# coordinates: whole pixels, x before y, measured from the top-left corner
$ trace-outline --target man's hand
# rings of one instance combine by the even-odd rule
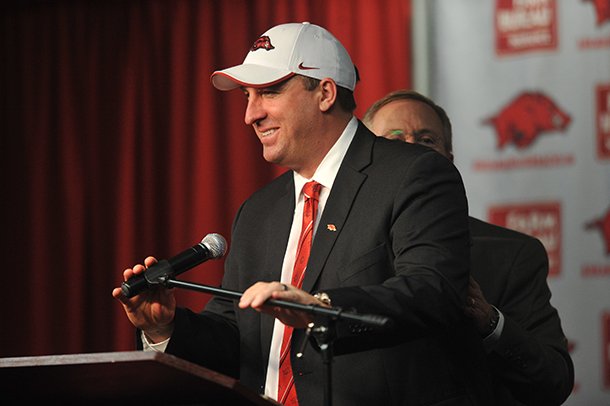
[[[471,277],[470,278],[465,309],[465,314],[474,319],[477,329],[481,335],[485,336],[490,333],[489,329],[490,323],[494,314],[494,309],[486,300],[478,283]]]
[[[272,315],[283,323],[291,326],[295,328],[306,328],[309,323],[313,321],[313,316],[307,312],[288,309],[284,307],[265,305],[265,302],[269,299],[281,300],[306,305],[315,305],[328,307],[328,305],[319,300],[312,295],[304,291],[293,286],[276,282],[257,282],[244,292],[239,302],[239,308],[244,309],[250,307],[257,311]]]
[[[124,296],[120,287],[113,289],[112,294],[114,298],[121,302],[128,318],[135,327],[141,329],[146,335],[150,342],[156,343],[164,340],[170,337],[173,331],[173,322],[175,314],[176,302],[173,290],[162,287],[157,287],[152,289],[148,289],[132,298],[128,298]],[[154,257],[149,256],[144,260],[144,265],[138,264],[131,268],[125,269],[123,273],[123,277],[125,281],[136,275],[142,274],[149,267],[158,262]]]

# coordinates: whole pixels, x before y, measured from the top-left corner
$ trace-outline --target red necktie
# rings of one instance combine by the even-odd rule
[[[318,205],[319,194],[321,189],[321,184],[314,181],[310,181],[304,185],[303,189],[304,199],[304,203],[302,227],[296,255],[291,284],[296,287],[301,288],[311,248],[313,232]],[[293,328],[286,325],[284,331],[281,349],[278,392],[278,400],[285,405],[298,405],[290,359],[290,345]]]

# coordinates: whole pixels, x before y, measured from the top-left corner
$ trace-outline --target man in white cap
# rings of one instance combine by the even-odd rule
[[[172,291],[162,287],[147,290],[130,299],[118,287],[113,292],[140,333],[143,349],[167,352],[240,379],[241,383],[284,404],[353,406],[358,405],[493,405],[481,339],[462,311],[468,286],[469,242],[467,201],[460,174],[449,160],[422,146],[390,141],[376,136],[354,117],[353,91],[357,81],[357,72],[346,50],[330,32],[312,23],[291,23],[272,27],[254,42],[242,65],[214,72],[211,81],[218,90],[241,89],[248,98],[244,119],[260,139],[265,160],[290,169],[246,200],[235,217],[222,288],[243,293],[237,303],[214,296],[201,314],[177,307]],[[334,317],[314,317],[312,312],[269,305],[270,298],[329,311]],[[357,318],[345,318],[340,315],[376,315],[391,320],[383,327]],[[123,271],[126,281],[156,261],[149,256],[143,264]],[[313,334],[308,338],[305,327],[314,322]]]

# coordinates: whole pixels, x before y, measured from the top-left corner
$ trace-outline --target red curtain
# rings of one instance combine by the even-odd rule
[[[217,1],[213,0],[135,1],[25,1],[3,7],[0,17],[0,176],[2,188],[2,226],[3,292],[0,296],[0,357],[132,350],[134,333],[120,306],[111,296],[111,290],[122,282],[122,270],[143,260],[147,254],[167,258],[200,241],[206,233],[217,232],[229,239],[232,218],[243,199],[284,170],[264,162],[258,140],[243,120],[245,101],[241,92],[219,92],[209,84],[212,71],[240,63],[254,39],[275,24],[305,20],[327,27],[345,44],[360,72],[361,81],[356,90],[359,118],[373,101],[392,89],[411,86],[410,0]],[[217,286],[224,261],[215,259],[181,275],[180,279]],[[179,302],[198,311],[209,298],[208,294],[178,290]]]

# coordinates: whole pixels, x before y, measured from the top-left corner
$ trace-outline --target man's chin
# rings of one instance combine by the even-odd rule
[[[263,147],[263,157],[267,162],[282,166],[282,160],[280,156],[274,151],[271,148]]]

